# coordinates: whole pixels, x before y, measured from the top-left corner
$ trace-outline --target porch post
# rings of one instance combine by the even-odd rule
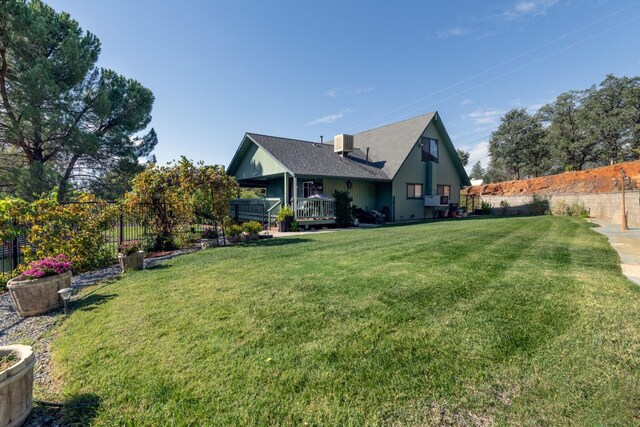
[[[289,205],[288,198],[288,177],[287,172],[284,172],[284,188],[283,203],[283,207]]]
[[[297,205],[298,207],[297,198],[297,181],[298,179],[294,174],[293,179],[293,203],[294,219],[298,220],[297,219]]]

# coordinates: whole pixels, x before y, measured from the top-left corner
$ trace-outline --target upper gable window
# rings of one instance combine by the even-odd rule
[[[432,138],[426,137],[421,137],[422,157],[422,161],[432,161],[439,162],[439,144],[438,140]]]

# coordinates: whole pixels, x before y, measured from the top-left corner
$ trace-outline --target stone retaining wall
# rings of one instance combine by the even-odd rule
[[[548,201],[552,213],[563,203],[569,205],[577,201],[581,203],[590,213],[590,217],[606,219],[619,224],[621,220],[621,192],[611,193],[573,194],[542,195],[538,197]],[[529,206],[534,195],[480,195],[482,202],[488,202],[493,206],[492,213],[498,215],[529,215]],[[625,198],[629,227],[640,227],[640,191],[626,191]],[[499,206],[502,201],[506,201],[510,206],[504,209]],[[476,207],[480,206],[476,199]]]

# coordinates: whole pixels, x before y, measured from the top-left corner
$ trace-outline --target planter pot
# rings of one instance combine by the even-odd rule
[[[279,227],[279,231],[282,232],[287,232],[291,231],[291,225],[293,221],[293,216],[286,216],[283,221],[279,221],[278,225]]]
[[[202,239],[200,240],[202,248],[205,249],[212,247],[217,247],[219,246],[219,242],[217,238],[215,239]]]
[[[68,271],[62,274],[31,280],[20,280],[12,279],[7,283],[7,287],[12,298],[17,312],[21,317],[26,317],[44,313],[62,306],[63,301],[58,292],[59,290],[70,287],[71,283],[72,272]]]
[[[146,253],[142,251],[140,252],[126,256],[122,254],[118,255],[119,264],[123,273],[129,270],[142,270],[144,266],[144,257]]]
[[[0,426],[14,427],[21,426],[29,415],[32,409],[32,400],[33,372],[36,359],[31,347],[22,345],[12,345],[8,346],[0,346],[0,357],[12,354],[20,360],[4,371],[0,372]]]

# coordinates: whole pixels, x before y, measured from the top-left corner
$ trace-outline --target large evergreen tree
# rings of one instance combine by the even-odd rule
[[[501,124],[497,130],[492,133],[489,145],[489,151],[495,168],[501,169],[515,180],[527,175],[539,176],[544,170],[549,155],[545,145],[542,140],[545,132],[539,120],[528,113],[525,108],[509,110],[502,119]]]
[[[541,108],[540,113],[549,124],[547,136],[547,141],[555,158],[559,161],[562,169],[567,170],[582,170],[591,162],[597,161],[599,154],[595,142],[593,133],[589,132],[585,124],[589,119],[581,105],[584,99],[589,96],[590,91],[572,91],[560,94],[554,102]]]
[[[150,113],[154,99],[152,93],[135,80],[128,79],[111,70],[99,69],[95,66],[100,50],[99,40],[91,33],[83,31],[78,24],[65,13],[58,13],[41,1],[1,0],[0,5],[0,142],[4,159],[0,163],[10,163],[2,177],[8,184],[7,192],[27,196],[49,189],[55,182],[60,188],[59,197],[64,197],[73,181],[89,185],[114,170],[128,165],[137,170],[138,158],[149,155],[158,140],[153,131],[141,138],[133,138],[136,133],[146,128],[151,119]],[[8,152],[16,158],[9,162],[5,158]]]

